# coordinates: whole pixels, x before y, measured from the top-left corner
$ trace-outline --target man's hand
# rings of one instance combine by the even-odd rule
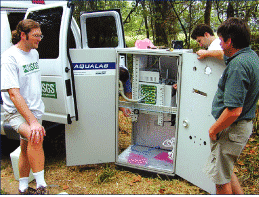
[[[199,56],[198,57],[197,59],[203,59],[207,57],[207,50],[201,49],[195,53]]]
[[[217,132],[216,134],[214,130],[212,126],[209,130],[209,137],[212,138],[210,139],[214,141],[217,140]]]
[[[128,108],[120,108],[120,109],[123,113],[125,117],[129,117],[131,113],[131,110]]]
[[[24,118],[28,124],[30,128],[31,134],[27,133],[28,136],[25,137],[30,138],[31,142],[32,140],[32,143],[37,143],[42,142],[44,137],[46,134],[46,132],[44,128],[37,120],[30,110],[23,97],[21,96],[19,88],[12,88],[8,90],[10,97],[10,98],[14,104],[18,111]]]
[[[40,123],[36,122],[32,123],[30,126],[31,132],[30,141],[33,143],[39,143],[43,141],[44,136],[46,136],[46,132],[44,128]]]

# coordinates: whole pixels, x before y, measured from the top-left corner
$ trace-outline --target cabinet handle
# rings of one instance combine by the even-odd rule
[[[189,128],[189,121],[188,120],[184,120],[183,122],[183,126],[187,128],[188,126]]]

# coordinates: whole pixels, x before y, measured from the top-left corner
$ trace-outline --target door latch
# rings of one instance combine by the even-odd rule
[[[65,70],[65,71],[67,74],[70,70],[70,68],[66,67]]]

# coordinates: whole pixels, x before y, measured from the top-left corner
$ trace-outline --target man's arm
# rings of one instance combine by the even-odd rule
[[[33,115],[25,101],[23,97],[21,96],[19,88],[12,88],[8,90],[8,92],[10,96],[10,98],[14,104],[18,111],[24,118],[30,127],[32,134],[31,132],[31,136],[30,136],[32,141],[35,142],[38,140],[43,140],[43,136],[45,136],[46,135],[45,130],[42,126],[38,121],[36,117]]]
[[[223,50],[206,50],[202,49],[198,51],[195,53],[199,56],[198,59],[203,59],[207,57],[213,57],[218,59],[223,60],[224,53]]]
[[[228,108],[225,109],[222,113],[218,120],[213,124],[209,130],[209,135],[212,140],[216,140],[216,134],[217,134],[228,127],[239,117],[242,112],[243,107],[239,107],[231,110]]]
[[[121,107],[118,109],[121,110],[123,113],[125,117],[129,117],[131,113],[131,110],[129,108],[125,108]],[[127,98],[132,99],[132,92],[126,92],[125,95]]]

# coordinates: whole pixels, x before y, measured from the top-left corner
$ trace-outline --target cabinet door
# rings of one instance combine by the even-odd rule
[[[66,130],[65,134],[66,142],[66,158],[68,167],[69,166],[113,162],[115,162],[116,149],[117,117],[118,117],[117,100],[118,96],[117,81],[116,54],[115,49],[71,49],[70,52],[74,68],[75,79],[77,94],[77,98],[79,110],[79,120],[70,124],[66,124]]]
[[[81,33],[75,34],[76,28],[71,28],[72,10],[73,12],[72,5],[66,2],[41,6],[28,9],[25,18],[32,19],[40,23],[42,33],[44,37],[40,43],[38,49],[40,58],[39,65],[41,70],[42,92],[42,98],[45,105],[45,113],[43,117],[43,120],[67,124],[71,123],[73,119],[77,119],[77,113],[76,96],[74,87],[73,72],[72,66],[68,56],[68,48],[71,47],[76,48],[80,47],[80,38],[71,37],[74,35],[78,35]],[[70,33],[71,30],[74,34]]]
[[[176,174],[187,180],[197,186],[210,193],[215,193],[215,185],[203,172],[203,168],[210,153],[210,141],[208,131],[210,127],[215,121],[215,120],[211,114],[211,107],[215,92],[216,92],[218,81],[225,67],[225,63],[214,58],[207,58],[203,60],[197,60],[197,54],[183,54],[182,64],[181,81],[179,87],[180,94],[179,113],[179,117],[177,137]]]

